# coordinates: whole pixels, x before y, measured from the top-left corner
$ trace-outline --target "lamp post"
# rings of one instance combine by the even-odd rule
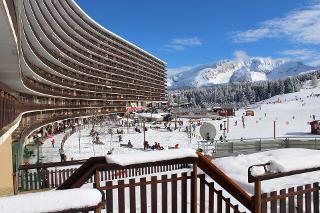
[[[228,121],[223,121],[224,125],[223,132],[223,142],[226,142],[226,122]]]

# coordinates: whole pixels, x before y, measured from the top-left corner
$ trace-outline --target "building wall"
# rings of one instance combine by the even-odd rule
[[[0,146],[0,192],[0,196],[14,195],[13,179],[12,162],[12,141],[11,137],[8,137]]]

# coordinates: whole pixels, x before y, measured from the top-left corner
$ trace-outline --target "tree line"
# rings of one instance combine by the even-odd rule
[[[168,92],[170,102],[181,103],[179,104],[188,103],[193,107],[206,108],[216,106],[222,106],[243,107],[272,97],[272,96],[300,91],[304,83],[308,80],[312,80],[312,84],[314,84],[315,80],[320,78],[320,71],[316,71],[297,75],[297,76],[274,80],[253,82],[243,82],[215,85],[209,87],[193,88],[189,88],[174,90]]]

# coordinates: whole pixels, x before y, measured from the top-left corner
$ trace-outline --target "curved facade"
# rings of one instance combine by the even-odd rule
[[[55,108],[67,106],[90,107],[98,107],[106,111],[124,112],[129,106],[145,106],[151,103],[160,103],[165,101],[166,85],[165,63],[159,59],[132,44],[102,27],[85,14],[73,0],[64,1],[60,0],[18,0],[12,1],[6,0],[8,17],[16,38],[17,58],[17,69],[9,73],[0,73],[1,81],[14,91],[18,99],[23,103],[46,105],[50,105]]]
[[[0,116],[0,128],[3,133],[20,114],[21,120],[20,125],[12,135],[14,143],[26,137],[35,129],[47,123],[63,119],[126,111],[126,107],[154,105],[165,102],[166,88],[166,64],[159,59],[104,28],[88,17],[73,0],[5,0],[1,2],[0,40],[7,45],[0,44],[0,90],[1,94],[0,101],[1,112]]]

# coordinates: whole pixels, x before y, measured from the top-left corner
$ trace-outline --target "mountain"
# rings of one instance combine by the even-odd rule
[[[252,57],[242,60],[224,60],[202,65],[198,65],[190,67],[184,67],[168,70],[168,87],[171,89],[175,89],[187,87],[197,87],[236,82],[245,82],[266,80],[277,79],[290,76],[294,76],[307,71],[316,70],[316,67],[306,65],[299,61],[294,61],[286,59],[275,59],[268,57]]]

